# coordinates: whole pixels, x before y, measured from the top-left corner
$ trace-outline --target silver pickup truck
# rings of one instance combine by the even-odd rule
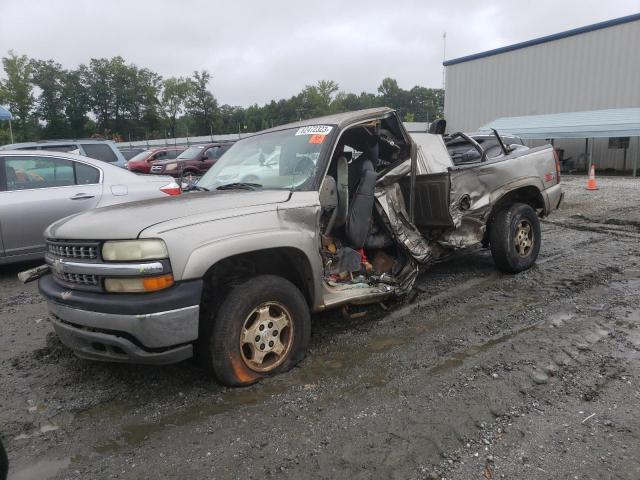
[[[477,162],[454,166],[441,136],[426,134],[409,135],[395,112],[385,107],[323,117],[273,128],[237,142],[186,195],[97,209],[58,221],[45,230],[49,273],[39,278],[39,291],[47,298],[53,325],[60,339],[80,357],[97,360],[162,364],[180,361],[195,355],[205,367],[226,385],[246,385],[291,368],[304,357],[310,335],[310,313],[347,304],[373,303],[409,293],[420,270],[460,249],[479,244],[489,247],[499,269],[513,274],[533,266],[541,244],[539,219],[558,207],[562,197],[557,163],[551,146],[531,148],[499,142],[502,151],[490,156],[471,138],[455,133],[477,149]]]

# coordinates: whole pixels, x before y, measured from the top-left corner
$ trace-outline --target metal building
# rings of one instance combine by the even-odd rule
[[[636,107],[640,107],[640,14],[635,14],[480,53],[445,61],[446,86],[445,93],[445,115],[448,131],[473,131],[501,117],[509,117]],[[593,140],[589,150],[598,168],[621,170],[623,165],[629,169],[629,159],[640,157],[640,136],[625,140],[603,138]],[[586,164],[585,139],[559,139],[553,142],[555,146],[564,150],[564,158],[571,157],[578,168]],[[542,141],[531,141],[533,145]]]

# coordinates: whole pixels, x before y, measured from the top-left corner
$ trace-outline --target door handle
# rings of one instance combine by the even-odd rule
[[[91,195],[83,193],[79,193],[73,196],[69,198],[72,200],[82,200],[94,198],[94,195]]]

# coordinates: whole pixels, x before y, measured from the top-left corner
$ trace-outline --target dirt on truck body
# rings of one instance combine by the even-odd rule
[[[557,163],[551,146],[532,148],[505,145],[495,132],[502,151],[490,157],[476,141],[462,133],[452,135],[467,140],[477,151],[478,161],[454,166],[441,135],[420,134],[410,137],[393,109],[379,108],[335,115],[277,127],[239,141],[192,187],[193,193],[165,201],[148,201],[88,212],[54,223],[46,232],[49,249],[46,258],[52,272],[39,280],[40,291],[47,299],[56,333],[78,356],[98,360],[160,364],[177,362],[197,353],[203,365],[227,385],[246,385],[291,368],[304,357],[310,337],[310,313],[343,305],[372,303],[407,294],[413,286],[419,271],[461,249],[480,244],[489,247],[499,269],[513,274],[528,269],[536,260],[541,244],[540,219],[558,207],[562,197]]]

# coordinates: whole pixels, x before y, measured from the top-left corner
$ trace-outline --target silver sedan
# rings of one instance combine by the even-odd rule
[[[45,250],[43,232],[48,225],[61,218],[90,209],[121,203],[179,194],[180,189],[171,176],[138,175],[113,165],[86,157],[67,153],[21,150],[21,151],[0,151],[0,264],[41,258]]]

